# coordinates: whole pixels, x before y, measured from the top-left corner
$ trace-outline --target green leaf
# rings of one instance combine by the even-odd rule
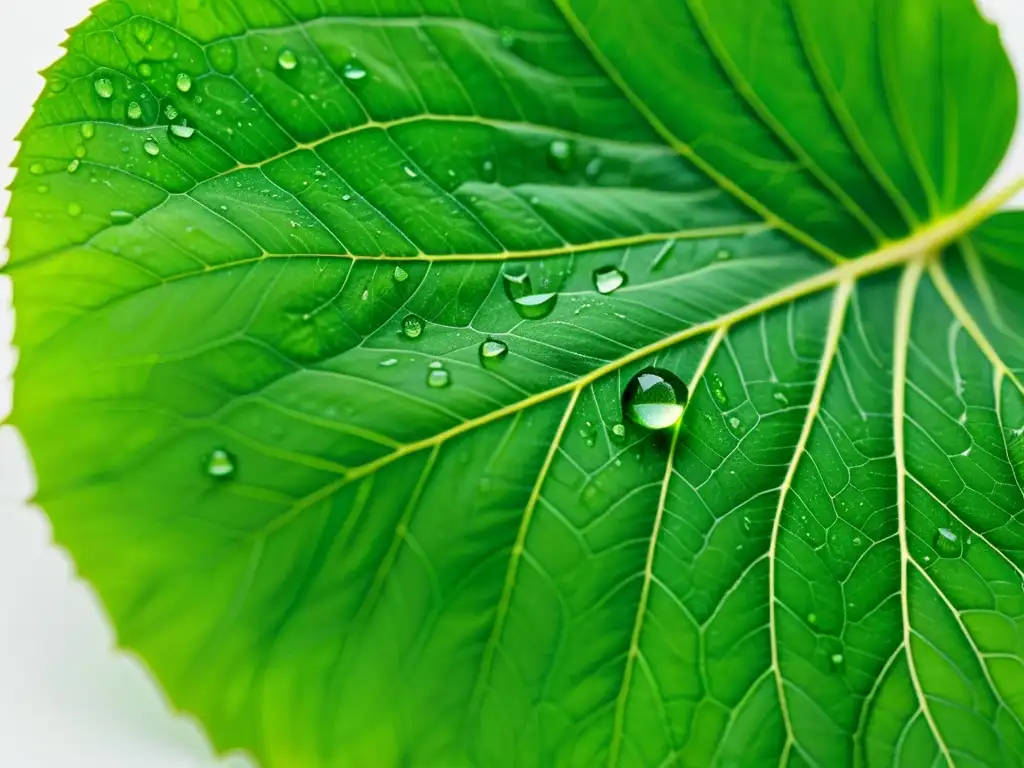
[[[85,578],[96,587],[124,645],[146,660],[176,706],[199,716],[219,749],[248,749],[265,766],[667,766],[1024,765],[1024,447],[1024,224],[1019,213],[988,218],[1024,184],[977,198],[1005,151],[1016,117],[1015,78],[995,32],[969,0],[723,0],[367,2],[360,0],[133,0],[103,3],[72,35],[21,138],[10,245],[20,355],[12,420],[27,440],[38,474],[38,500]],[[629,379],[647,365],[674,372],[691,393],[682,427],[655,434],[623,422],[621,397]]]

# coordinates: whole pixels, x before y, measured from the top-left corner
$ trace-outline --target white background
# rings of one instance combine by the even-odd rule
[[[196,723],[174,714],[140,662],[112,648],[112,633],[91,589],[76,579],[67,556],[50,544],[50,529],[42,513],[27,502],[34,490],[30,465],[15,431],[0,426],[0,767],[11,768],[244,768],[248,763],[239,756],[217,761]],[[44,81],[36,73],[58,57],[65,30],[86,17],[91,0],[0,0],[0,186],[6,186],[15,175],[7,168],[18,147],[12,139],[26,120]],[[998,21],[1019,73],[1024,73],[1024,0],[982,0],[983,8]],[[11,399],[10,375],[17,357],[9,342],[13,325],[10,282],[0,277],[0,421],[9,412]],[[994,186],[1024,173],[1024,131],[1019,130],[1011,156],[997,177]],[[6,243],[9,222],[0,219],[0,243]],[[0,190],[0,210],[6,210],[9,193]]]

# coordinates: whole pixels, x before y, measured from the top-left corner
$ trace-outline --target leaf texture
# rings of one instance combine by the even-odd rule
[[[996,34],[969,0],[465,1],[256,0],[107,0],[73,33],[21,138],[10,247],[20,353],[13,414],[37,465],[40,502],[84,577],[97,587],[124,646],[141,654],[179,708],[198,714],[219,749],[246,749],[266,766],[1024,766],[1024,271],[1024,225],[1019,214],[990,215],[1019,187],[976,199],[1004,153],[1016,119],[1015,78]],[[682,427],[654,435],[622,419],[624,385],[647,364],[675,371],[691,391]],[[524,274],[554,305],[544,317],[525,318],[506,294],[504,274]],[[599,293],[593,273],[614,267],[627,277],[615,291]],[[486,340],[507,345],[506,357],[481,359]]]

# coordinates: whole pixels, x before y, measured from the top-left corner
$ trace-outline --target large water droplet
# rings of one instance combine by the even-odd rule
[[[123,210],[113,210],[110,214],[111,222],[115,225],[125,225],[131,223],[134,219],[134,215],[130,212]]]
[[[111,80],[107,78],[99,78],[94,81],[94,89],[99,96],[104,99],[109,99],[113,96],[114,88]]]
[[[192,87],[192,81],[190,76],[186,73],[182,72],[177,74],[175,82],[177,88],[180,92],[185,93],[189,92]]]
[[[597,291],[602,294],[610,294],[622,286],[626,281],[626,274],[615,267],[604,267],[596,270],[593,274],[594,283]]]
[[[958,557],[962,554],[963,546],[961,539],[958,535],[948,528],[941,527],[937,529],[934,542],[934,546],[939,555],[943,557],[952,558]]]
[[[393,272],[394,280],[399,283],[404,282],[408,278],[409,274],[402,266],[396,265]]]
[[[152,138],[148,138],[143,145],[144,151],[149,155],[155,157],[160,154],[160,147]]]
[[[514,300],[532,293],[532,284],[529,276],[526,272],[516,273],[503,272],[503,283],[505,292],[509,299]]]
[[[575,152],[572,144],[566,140],[560,139],[556,139],[549,144],[548,151],[549,162],[557,171],[564,172],[570,170],[574,162],[574,156]]]
[[[81,125],[80,132],[84,140],[91,140],[95,135],[96,131],[95,124],[90,122],[86,122]]]
[[[184,122],[180,124],[171,124],[170,129],[171,133],[175,136],[182,139],[189,139],[195,134],[195,128],[187,125],[188,124]]]
[[[688,397],[687,386],[673,373],[664,369],[649,367],[642,370],[632,377],[625,388],[622,399],[622,408],[624,416],[640,426],[653,430],[662,430],[676,425],[682,417]]]
[[[449,372],[444,367],[431,367],[427,376],[427,384],[432,388],[438,389],[447,387],[451,382],[451,378]]]
[[[502,341],[491,339],[487,339],[479,346],[479,355],[483,364],[486,366],[492,365],[504,360],[508,353],[508,346]]]
[[[422,318],[415,314],[408,314],[402,321],[402,332],[406,338],[415,339],[422,335],[425,327],[425,323]]]
[[[216,478],[225,478],[229,477],[234,473],[236,468],[234,458],[226,451],[222,449],[217,449],[212,452],[207,461],[206,466],[206,471],[209,476]]]
[[[358,81],[364,79],[368,74],[365,68],[358,59],[352,57],[344,66],[342,70],[342,74],[345,79],[351,81]]]
[[[132,101],[128,106],[127,111],[128,118],[132,120],[140,120],[143,114],[141,106],[136,102]]]
[[[277,62],[279,67],[284,70],[289,71],[296,69],[299,63],[296,54],[289,49],[283,49],[278,56]]]

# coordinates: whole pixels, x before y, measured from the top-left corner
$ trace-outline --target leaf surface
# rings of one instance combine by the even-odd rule
[[[13,416],[37,464],[40,504],[111,615],[122,644],[143,656],[178,707],[199,715],[219,749],[245,748],[265,766],[501,766],[1024,765],[1024,528],[1024,224],[1019,213],[990,216],[1016,189],[976,199],[1004,152],[1016,118],[1015,78],[994,30],[968,0],[750,0],[364,3],[354,0],[136,0],[103,3],[73,34],[21,139],[10,246],[20,353]],[[691,392],[682,428],[654,435],[622,420],[621,395],[629,378],[648,364],[675,371]],[[504,275],[526,274],[550,313],[517,308]],[[618,268],[626,284],[602,294],[594,272]],[[504,343],[508,355],[481,359],[486,340]]]

